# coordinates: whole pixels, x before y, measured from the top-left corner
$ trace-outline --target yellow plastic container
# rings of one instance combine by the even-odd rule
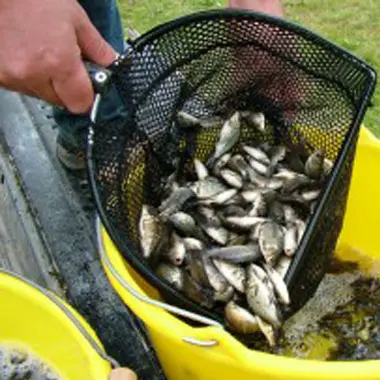
[[[281,357],[247,349],[221,327],[211,326],[196,328],[192,327],[162,308],[151,304],[149,298],[158,299],[158,293],[133,271],[124,261],[104,229],[99,225],[99,241],[103,264],[109,278],[117,292],[134,313],[145,322],[160,360],[167,375],[170,380],[218,380],[222,379],[257,380],[321,380],[380,379],[380,363],[376,361],[346,362],[328,362]],[[337,251],[341,258],[348,257],[354,252],[363,258],[380,256],[380,238],[378,230],[380,223],[380,142],[367,130],[362,128],[355,162],[346,215]]]
[[[57,296],[38,287],[33,284],[23,280],[10,273],[0,270],[0,345],[24,348],[51,366],[65,380],[107,380],[111,367],[109,362],[100,356],[105,354],[100,342],[91,328],[79,314]]]

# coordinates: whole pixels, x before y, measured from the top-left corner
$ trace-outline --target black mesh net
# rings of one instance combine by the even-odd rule
[[[309,153],[316,149],[324,149],[327,155],[336,165],[319,208],[311,220],[309,231],[305,236],[287,278],[292,293],[293,311],[301,307],[314,292],[324,274],[326,265],[333,252],[342,224],[359,126],[371,94],[375,81],[373,71],[363,62],[308,31],[288,23],[257,14],[229,11],[220,11],[189,16],[156,29],[138,39],[131,52],[114,70],[114,81],[130,111],[128,119],[104,123],[95,127],[94,143],[90,148],[90,174],[97,204],[103,222],[116,245],[125,258],[129,262],[172,303],[221,320],[222,316],[212,314],[194,303],[159,279],[141,257],[137,229],[142,203],[157,205],[161,202],[160,186],[171,173],[178,158],[197,157],[205,161],[212,153],[219,134],[218,128],[204,128],[193,134],[181,131],[174,122],[177,111],[183,110],[197,116],[211,115],[225,117],[235,110],[252,110],[264,113],[271,128],[265,136],[247,127],[242,131],[240,141],[261,143],[265,140],[277,143],[284,140]]]

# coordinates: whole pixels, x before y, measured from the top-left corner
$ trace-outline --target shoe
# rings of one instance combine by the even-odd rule
[[[56,145],[56,153],[58,158],[61,163],[67,170],[74,171],[84,171],[86,167],[85,158],[85,150],[71,144],[64,140],[60,134],[58,134]]]

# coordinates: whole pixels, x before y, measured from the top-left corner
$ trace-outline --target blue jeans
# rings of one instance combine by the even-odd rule
[[[79,2],[85,10],[92,22],[103,37],[117,52],[122,53],[124,50],[124,37],[123,28],[116,0],[79,0]],[[53,113],[56,122],[61,136],[65,141],[74,146],[80,148],[84,148],[85,144],[87,129],[90,123],[89,115],[73,115],[66,110],[54,108]],[[98,115],[98,121],[107,120],[125,114],[126,111],[116,89],[113,87],[101,102]]]

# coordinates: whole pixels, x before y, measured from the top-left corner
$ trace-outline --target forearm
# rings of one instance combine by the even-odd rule
[[[229,6],[233,8],[245,9],[255,11],[263,12],[272,15],[280,17],[284,17],[284,11],[281,0],[229,0]]]

